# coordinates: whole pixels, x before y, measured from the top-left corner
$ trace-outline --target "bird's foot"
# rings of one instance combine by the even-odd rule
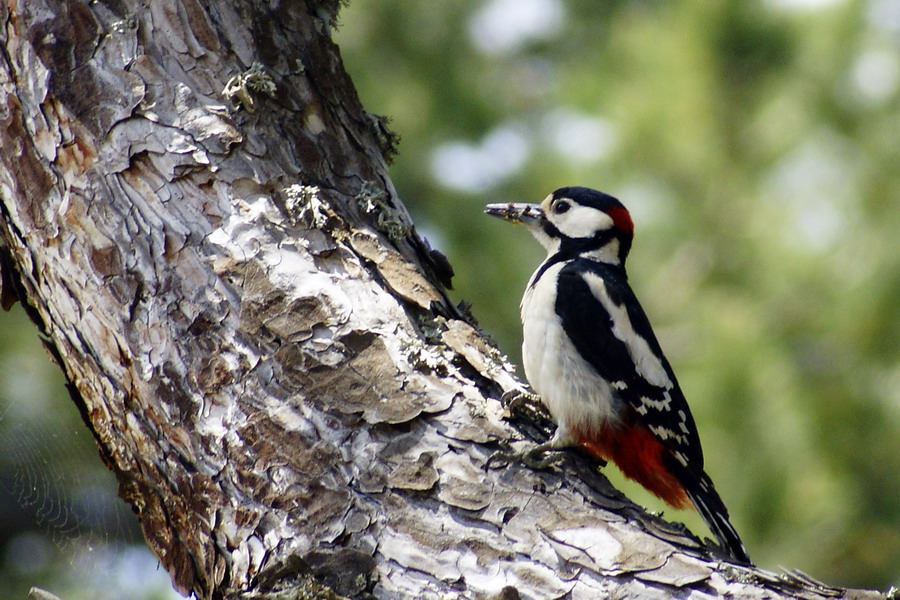
[[[554,446],[552,441],[543,443],[533,446],[522,454],[521,460],[525,465],[537,470],[542,470],[560,464],[565,458],[564,450]]]
[[[521,405],[524,403],[530,403],[534,404],[540,402],[540,397],[536,394],[519,389],[512,389],[503,393],[500,398],[501,404],[508,409],[512,409]]]
[[[500,401],[510,416],[515,415],[522,416],[533,422],[540,424],[545,424],[548,422],[552,422],[552,418],[548,412],[540,397],[536,394],[517,389],[505,392],[501,397]]]
[[[529,467],[540,470],[546,469],[561,462],[565,457],[562,451],[568,444],[560,444],[561,439],[557,433],[551,440],[544,443],[533,445],[521,451],[514,450],[507,445],[489,458],[487,462],[488,468],[504,466],[514,462],[520,462]],[[510,417],[514,415],[521,417],[545,429],[553,428],[553,419],[538,395],[518,389],[505,392],[499,399]]]
[[[497,468],[509,465],[515,461],[537,470],[543,470],[558,464],[565,458],[563,451],[553,446],[551,442],[544,443],[533,445],[521,451],[517,451],[507,446],[491,455],[486,464],[487,468]]]

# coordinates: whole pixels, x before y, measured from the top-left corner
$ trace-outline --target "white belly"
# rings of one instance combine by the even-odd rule
[[[523,361],[526,376],[534,391],[539,395],[558,425],[568,430],[576,429],[587,430],[595,429],[616,418],[617,408],[622,402],[616,398],[614,391],[580,355],[563,329],[560,318],[555,313],[555,286],[557,277],[564,264],[560,263],[548,268],[534,287],[530,287],[524,295],[521,308],[523,327]]]

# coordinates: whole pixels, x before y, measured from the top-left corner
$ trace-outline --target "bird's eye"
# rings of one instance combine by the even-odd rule
[[[561,201],[554,205],[554,213],[561,214],[566,212],[570,209],[571,205],[567,202]]]

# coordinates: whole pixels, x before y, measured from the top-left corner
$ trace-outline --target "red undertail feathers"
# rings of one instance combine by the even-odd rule
[[[665,465],[666,458],[668,451],[658,439],[644,426],[605,426],[598,432],[585,433],[576,431],[580,446],[592,457],[614,462],[625,476],[639,483],[655,495],[677,509],[691,508],[692,504],[683,486],[674,475],[669,472]]]

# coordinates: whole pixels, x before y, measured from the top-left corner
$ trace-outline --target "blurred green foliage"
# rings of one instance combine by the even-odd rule
[[[628,272],[696,413],[711,473],[755,559],[763,566],[798,568],[833,584],[884,588],[900,582],[900,202],[900,6],[893,0],[789,0],[708,2],[513,0],[422,2],[358,0],[343,12],[336,38],[367,110],[390,116],[402,142],[392,170],[395,185],[426,236],[450,257],[456,271],[456,297],[473,302],[475,316],[513,360],[518,360],[520,292],[543,253],[527,233],[480,214],[487,202],[536,201],[564,185],[588,185],[618,196],[632,211],[638,231]],[[615,480],[634,500],[661,511],[664,507],[637,487]],[[688,512],[668,515],[705,534],[700,520]]]

